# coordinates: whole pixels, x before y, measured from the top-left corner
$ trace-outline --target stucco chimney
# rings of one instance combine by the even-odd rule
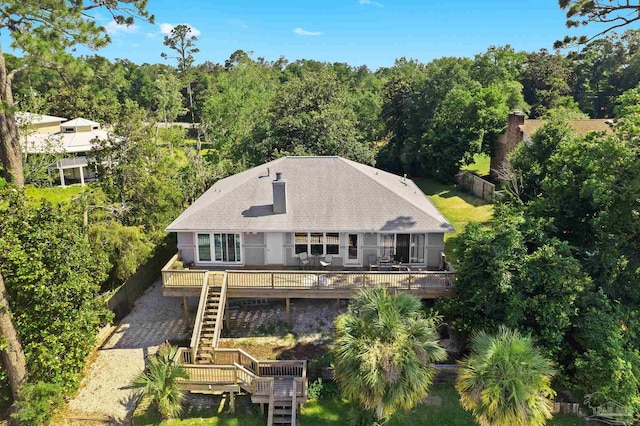
[[[276,179],[272,181],[273,195],[273,212],[276,214],[286,213],[287,201],[287,189],[286,180],[282,176],[282,172],[276,172]]]

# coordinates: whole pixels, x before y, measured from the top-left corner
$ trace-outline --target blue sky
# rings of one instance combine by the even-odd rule
[[[517,50],[533,51],[542,48],[551,49],[554,41],[569,33],[582,34],[595,31],[594,26],[568,32],[565,26],[564,12],[559,9],[557,0],[514,1],[510,0],[286,0],[184,0],[180,2],[165,0],[149,0],[148,10],[156,16],[155,26],[141,21],[131,28],[120,28],[102,17],[99,11],[96,19],[110,31],[113,43],[96,53],[112,59],[125,58],[137,63],[163,61],[159,54],[167,49],[162,44],[163,36],[174,24],[189,24],[197,35],[200,52],[196,56],[197,62],[209,61],[221,63],[236,50],[254,51],[253,56],[274,60],[283,55],[290,61],[303,58],[368,66],[373,69],[383,66],[392,66],[396,57],[414,58],[424,62],[443,56],[470,56],[485,51],[489,46],[510,44]]]

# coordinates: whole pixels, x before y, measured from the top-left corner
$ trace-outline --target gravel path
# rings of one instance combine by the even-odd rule
[[[128,416],[135,406],[134,391],[128,387],[132,379],[144,369],[146,356],[157,351],[158,347],[166,340],[188,339],[188,325],[182,314],[181,298],[162,296],[160,279],[137,300],[131,313],[123,319],[116,330],[99,351],[97,356],[81,385],[81,389],[75,398],[69,402],[69,408],[73,415],[79,417],[83,415],[109,418],[112,423],[125,423]]]

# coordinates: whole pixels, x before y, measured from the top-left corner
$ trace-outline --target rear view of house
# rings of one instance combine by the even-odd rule
[[[442,266],[445,233],[454,231],[453,227],[411,180],[339,157],[284,157],[219,181],[168,226],[167,231],[177,233],[179,250],[185,263],[199,267],[268,266],[299,266],[302,258],[314,266],[328,259],[333,267],[366,267],[384,258],[415,268],[436,269]]]

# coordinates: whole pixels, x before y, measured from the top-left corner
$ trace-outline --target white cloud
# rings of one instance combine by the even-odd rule
[[[299,27],[293,30],[294,33],[299,35],[308,36],[317,36],[321,35],[321,32],[309,31],[304,29],[300,27]]]
[[[105,30],[111,35],[126,33],[132,33],[137,32],[139,28],[135,24],[129,25],[120,25],[116,23],[116,22],[112,20],[105,25]]]
[[[175,26],[175,25],[168,23],[161,23],[160,26],[160,33],[165,34],[163,35],[168,35],[172,32],[171,31]],[[190,30],[188,35],[193,36],[198,36],[201,34],[200,30],[199,30],[194,27],[186,23],[182,25],[186,25]]]
[[[160,26],[160,32],[163,34],[168,35],[174,27],[174,25],[167,23],[161,23]]]
[[[382,5],[380,2],[369,0],[359,0],[360,5],[374,5],[379,7],[383,7],[383,3]]]

